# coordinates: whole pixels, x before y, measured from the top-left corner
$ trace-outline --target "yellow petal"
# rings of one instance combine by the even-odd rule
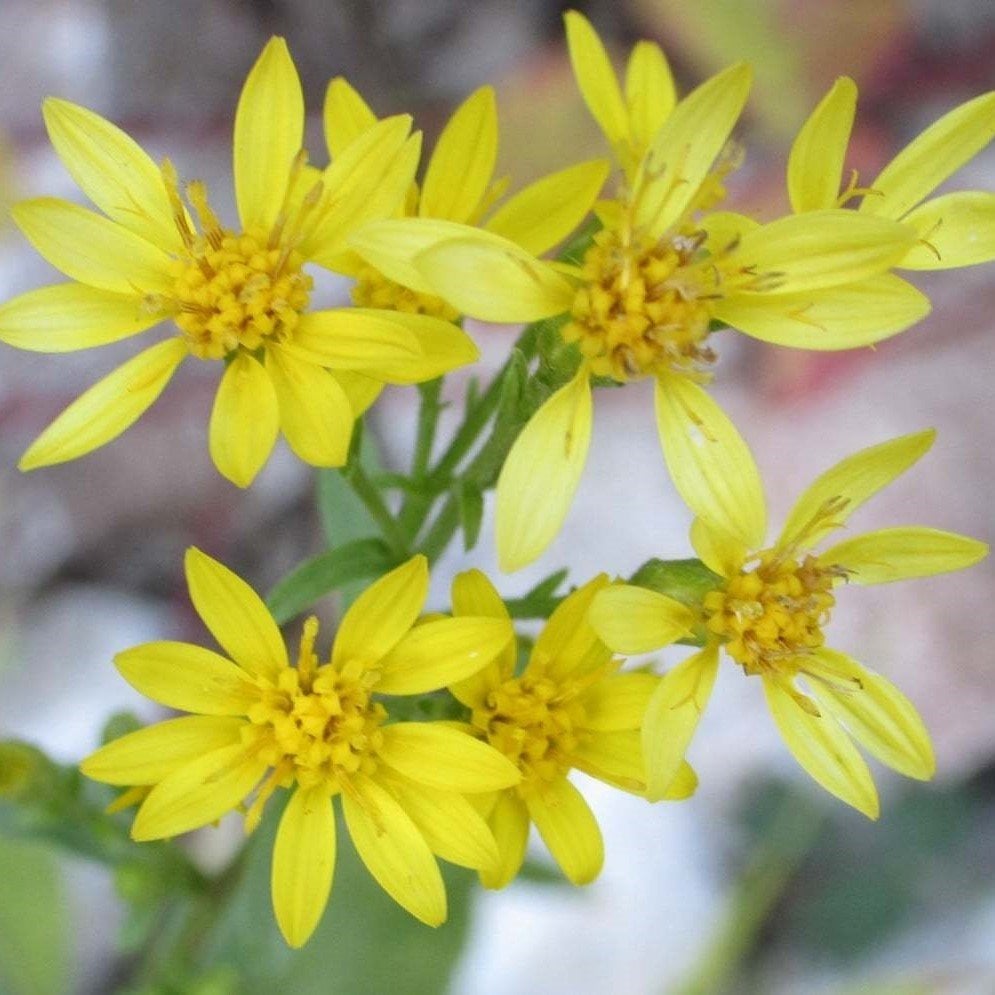
[[[326,907],[332,884],[336,853],[336,827],[330,796],[326,786],[295,789],[282,815],[274,844],[271,877],[273,907],[279,928],[289,947],[298,948],[305,944],[318,924]]]
[[[382,675],[376,687],[378,692],[390,694],[422,694],[459,681],[482,669],[496,657],[514,636],[514,631],[509,621],[482,617],[465,616],[428,622],[418,626],[402,639],[380,662]]]
[[[186,643],[163,641],[140,645],[117,654],[114,659],[115,666],[129,684],[145,696],[159,703],[178,710],[220,716],[243,715],[259,700],[259,689],[244,670],[225,658],[207,649]]]
[[[304,462],[314,466],[341,467],[346,461],[355,417],[344,391],[329,371],[292,355],[288,349],[274,347],[267,351],[266,371],[274,387],[278,403],[280,426],[292,450]]]
[[[602,590],[593,601],[588,616],[590,623],[603,641],[614,651],[623,654],[641,654],[659,649],[690,633],[695,619],[690,609],[671,598],[652,590],[628,584],[616,584]]]
[[[454,113],[441,133],[427,167],[422,188],[419,207],[420,216],[466,222],[473,216],[491,181],[497,153],[498,127],[495,95],[492,86],[482,86],[467,98]]]
[[[659,129],[641,164],[634,184],[635,224],[652,236],[659,237],[677,220],[693,201],[716,158],[725,145],[747,99],[751,82],[751,69],[741,62],[726,69],[701,85],[681,101]]]
[[[194,715],[165,721],[123,736],[102,747],[81,762],[80,769],[88,777],[99,782],[123,786],[156,784],[181,766],[217,749],[238,743],[245,721],[239,718]]]
[[[800,545],[804,548],[812,547],[829,532],[842,526],[853,512],[867,500],[907,470],[929,450],[935,438],[933,429],[896,438],[862,450],[840,462],[818,477],[800,497],[790,512],[777,545],[782,549]]]
[[[847,539],[820,554],[819,561],[827,565],[838,565],[845,569],[847,582],[866,585],[883,583],[944,573],[969,567],[983,559],[990,551],[987,544],[965,536],[924,527],[898,527],[880,530]]]
[[[588,618],[592,601],[609,583],[607,575],[600,574],[567,596],[553,612],[535,642],[529,661],[528,670],[534,668],[556,680],[572,675],[579,676],[593,671],[607,664],[611,658],[611,651],[599,638]]]
[[[451,598],[454,616],[479,616],[510,620],[507,608],[494,586],[480,570],[475,569],[459,573],[453,580]],[[481,705],[487,692],[513,673],[517,655],[517,640],[512,639],[498,657],[479,672],[450,687],[450,691],[461,702],[472,708]]]
[[[585,465],[592,429],[592,394],[587,370],[583,365],[573,380],[546,400],[521,431],[504,462],[497,485],[496,538],[500,566],[505,573],[519,569],[539,557],[561,530]]]
[[[620,789],[642,795],[646,790],[645,771],[640,731],[636,729],[591,734],[583,739],[572,755],[573,765],[585,773]]]
[[[577,83],[588,109],[612,146],[624,145],[628,139],[628,116],[615,73],[602,42],[590,22],[579,12],[571,10],[564,15],[564,19],[571,62]]]
[[[764,677],[763,683],[768,705],[782,738],[795,759],[812,778],[829,792],[872,819],[877,819],[879,812],[878,795],[867,766],[844,730],[833,717],[825,713],[814,715],[802,707],[777,679]]]
[[[500,794],[488,818],[488,823],[498,847],[499,859],[497,866],[492,869],[481,869],[480,880],[484,887],[492,889],[502,889],[515,878],[523,863],[529,834],[530,818],[525,804],[515,792],[505,791]]]
[[[566,238],[589,213],[602,188],[610,170],[608,162],[604,160],[592,160],[575,165],[544,177],[526,187],[507,200],[487,222],[485,229],[514,242],[530,253],[539,256]]]
[[[531,818],[558,865],[571,883],[581,885],[589,883],[597,877],[603,865],[604,847],[600,830],[593,814],[580,792],[564,777],[526,795],[525,801]]]
[[[354,845],[362,860],[379,885],[399,904],[419,920],[431,926],[438,926],[445,920],[447,912],[445,890],[439,870],[426,841],[410,817],[388,792],[368,778],[358,777],[350,781],[354,790],[343,794],[343,807],[347,826]]]
[[[884,218],[874,218],[847,210],[825,210],[786,216],[745,234],[736,250],[722,261],[722,268],[727,273],[737,264],[746,269],[746,287],[738,292],[750,296],[749,284],[757,273],[764,279],[761,285],[765,294],[796,294],[863,280],[879,275],[900,261],[908,252],[915,240],[915,232],[907,226]],[[726,296],[732,297],[735,291],[731,288]]]
[[[351,234],[349,244],[364,260],[391,280],[421,293],[433,294],[437,291],[420,271],[414,260],[420,253],[444,241],[458,239],[490,239],[497,247],[506,244],[498,235],[457,222],[431,218],[409,218],[405,217],[375,221],[365,225]]]
[[[748,447],[732,423],[715,402],[701,387],[682,375],[667,374],[658,378],[655,391],[657,426],[665,460],[676,489],[692,512],[714,527],[756,550],[762,543],[766,530],[766,511],[760,475]]]
[[[222,564],[195,547],[186,550],[185,567],[190,596],[197,613],[219,644],[237,664],[249,673],[275,683],[281,670],[289,666],[286,649],[278,627],[256,592],[243,580]]]
[[[64,410],[35,440],[24,454],[18,465],[21,470],[30,470],[75,459],[111,441],[132,425],[159,396],[187,352],[186,346],[181,339],[173,338],[149,348],[126,362],[94,385]]]
[[[340,624],[334,643],[331,661],[338,670],[351,661],[359,661],[368,665],[375,664],[385,656],[413,626],[424,605],[428,592],[429,579],[427,559],[419,554],[383,576],[364,591],[350,606]]]
[[[209,427],[209,447],[213,462],[223,476],[240,487],[248,487],[268,459],[277,438],[280,420],[276,392],[264,367],[251,354],[241,351],[228,365],[221,380],[212,410]]]
[[[647,779],[647,797],[653,801],[664,799],[675,789],[685,762],[684,757],[712,692],[718,668],[718,647],[712,644],[688,658],[664,675],[648,705],[642,728],[642,737]]]
[[[345,393],[347,400],[355,418],[362,416],[372,405],[377,399],[382,391],[384,384],[376,379],[353,371],[338,370],[329,371]]]
[[[690,542],[697,555],[707,567],[719,576],[729,578],[739,573],[750,551],[742,542],[710,526],[700,518],[694,518],[690,530]]]
[[[565,312],[572,305],[575,294],[573,285],[552,266],[535,258],[509,240],[496,245],[497,236],[477,234],[473,237],[442,242],[420,253],[414,260],[423,277],[435,292],[463,313],[482,320],[496,322],[530,322]]]
[[[438,722],[397,722],[383,727],[383,745],[378,751],[378,757],[395,770],[411,780],[440,790],[473,793],[497,790],[516,785],[521,779],[518,769],[503,754],[480,740]]]
[[[641,154],[651,143],[659,129],[672,112],[677,102],[676,89],[671,71],[663,52],[657,44],[644,40],[636,43],[632,50],[627,66],[625,82],[625,91],[631,141],[635,149]]]
[[[830,711],[859,743],[884,764],[907,776],[921,780],[929,780],[935,774],[935,759],[928,733],[915,707],[897,688],[879,674],[869,670],[843,654],[820,648],[805,664],[805,673],[813,678],[810,682],[813,695],[821,708]]]
[[[865,197],[860,206],[862,213],[897,219],[902,217],[940,184],[986,146],[995,136],[995,91],[991,91],[959,106],[942,117],[906,146],[882,171],[869,186],[877,193]]]
[[[14,204],[10,215],[32,245],[47,261],[71,278],[103,290],[134,296],[150,293],[170,295],[173,290],[172,260],[166,252],[117,223],[75,204],[54,198],[39,198]]]
[[[453,322],[432,316],[395,311],[386,313],[396,325],[405,329],[417,345],[419,351],[413,355],[385,357],[374,367],[367,372],[388,383],[405,385],[424,382],[479,360],[480,352],[473,340]]]
[[[873,344],[900,332],[921,320],[930,312],[930,299],[907,282],[892,274],[882,274],[865,280],[835,287],[789,294],[740,294],[717,303],[714,312],[716,318],[755,338],[777,345],[825,351],[848,349]]]
[[[344,151],[348,145],[367,131],[377,122],[377,118],[362,97],[344,77],[338,76],[329,82],[326,92],[323,111],[324,133],[330,157],[333,159]]]
[[[304,103],[300,80],[284,39],[274,36],[266,45],[247,77],[242,89],[236,111],[233,140],[235,189],[239,215],[243,229],[258,228],[268,232],[276,220],[284,201],[292,164],[303,145]]]
[[[390,216],[402,202],[413,181],[420,152],[420,135],[408,138],[411,125],[410,116],[400,115],[379,121],[347,146],[334,160],[322,176],[322,198],[305,225],[299,250],[305,257],[323,265],[330,265],[345,248],[348,237],[366,223]]]
[[[906,216],[903,221],[918,232],[920,240],[902,259],[899,265],[903,268],[917,270],[938,270],[973,265],[991,261],[995,256],[995,194],[985,191],[970,191],[949,194],[929,200]]]
[[[126,133],[93,111],[67,101],[49,97],[43,103],[43,114],[49,137],[56,152],[71,176],[93,203],[113,220],[148,241],[170,251],[179,251],[183,246],[159,167]]]
[[[148,305],[136,294],[118,294],[82,284],[70,282],[29,291],[0,306],[0,341],[21,349],[49,353],[60,353],[102,345],[132,336],[156,324],[166,316],[164,311]]]
[[[387,784],[388,789],[424,837],[433,853],[457,865],[474,869],[494,869],[499,863],[499,853],[494,837],[485,820],[467,799],[455,792],[435,789],[420,783],[416,785],[401,778],[392,779]]]
[[[787,177],[788,193],[792,208],[797,213],[820,210],[835,206],[841,185],[841,177],[856,109],[857,87],[851,78],[843,76],[838,78],[801,128],[793,144],[789,155]]]
[[[153,788],[137,813],[131,832],[132,838],[141,841],[173,837],[216,821],[240,805],[258,783],[267,766],[257,757],[257,748],[239,743],[214,750],[175,770]]]
[[[716,211],[707,213],[694,224],[707,234],[709,251],[714,255],[718,255],[738,244],[746,234],[758,230],[761,226],[759,222],[752,218],[733,211]]]
[[[288,348],[294,355],[311,363],[337,370],[356,370],[375,375],[378,368],[386,362],[418,357],[421,353],[419,342],[404,323],[396,319],[394,311],[354,308],[349,307],[304,314],[295,328]]]
[[[585,728],[597,732],[608,732],[637,729],[641,727],[648,703],[660,680],[653,674],[642,672],[632,672],[617,675],[597,682],[581,699],[586,715]]]

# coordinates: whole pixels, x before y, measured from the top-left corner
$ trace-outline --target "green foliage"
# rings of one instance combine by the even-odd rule
[[[457,498],[460,517],[460,522],[464,538],[464,549],[467,553],[474,548],[479,538],[483,513],[483,494],[480,488],[471,481],[463,480],[457,490]]]

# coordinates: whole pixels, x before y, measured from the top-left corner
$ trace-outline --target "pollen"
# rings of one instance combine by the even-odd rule
[[[608,227],[597,234],[583,261],[582,274],[585,282],[576,293],[570,320],[561,332],[567,342],[577,342],[593,373],[622,382],[670,370],[686,373],[699,372],[716,358],[706,344],[712,312],[697,269],[693,276],[687,267],[699,254],[705,241],[704,233],[694,233],[661,241],[626,235]]]
[[[726,640],[725,649],[750,675],[775,673],[792,676],[802,668],[804,657],[824,644],[823,627],[827,624],[835,601],[831,590],[839,572],[820,564],[811,556],[806,556],[801,562],[771,550],[761,553],[756,567],[731,579],[723,589],[711,592],[703,600],[708,629]]]
[[[540,782],[552,782],[566,773],[573,765],[574,753],[587,736],[586,728],[587,714],[578,697],[581,687],[573,682],[558,682],[546,676],[524,676],[504,682],[488,693],[483,707],[473,711],[472,722],[484,735],[489,743],[516,764],[523,777],[523,786],[535,785]]]
[[[382,725],[386,718],[385,706],[373,700],[362,670],[346,665],[339,669],[330,664],[318,666],[312,649],[318,622],[312,618],[306,623],[298,667],[282,669],[276,681],[261,688],[259,700],[248,712],[250,724],[244,735],[258,744],[261,758],[274,769],[275,785],[287,786],[294,781],[306,788],[325,784],[333,792],[347,788],[349,777],[358,774],[372,774],[378,766],[376,756],[383,743]]]
[[[356,282],[352,290],[352,300],[356,306],[398,311],[406,313],[427,315],[449,321],[456,321],[459,316],[459,311],[438,297],[417,292],[391,280],[374,267],[365,265],[357,275]]]

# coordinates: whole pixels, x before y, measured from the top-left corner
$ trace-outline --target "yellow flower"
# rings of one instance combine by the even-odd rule
[[[660,47],[651,41],[641,40],[633,47],[626,65],[623,95],[604,46],[590,22],[579,12],[571,10],[564,17],[569,53],[575,77],[586,105],[611,146],[628,179],[633,180],[640,163],[660,127],[673,110],[677,101],[676,89],[670,67]]]
[[[480,225],[482,231],[510,240],[532,254],[542,254],[566,238],[588,214],[609,173],[609,162],[600,159],[583,162],[536,180],[498,206],[508,185],[507,178],[493,180],[498,148],[498,121],[494,89],[483,85],[459,106],[444,128],[429,159],[421,186],[413,185],[399,211],[399,220],[378,222],[355,233],[348,241],[357,254],[350,270],[357,280],[352,297],[357,305],[394,308],[405,312],[434,314],[455,321],[463,312],[438,296],[432,286],[412,263],[414,255],[443,239],[461,237],[471,225]],[[344,144],[365,133],[378,120],[359,94],[341,76],[330,81],[325,102],[325,132],[333,158]],[[400,219],[420,219],[414,227]]]
[[[198,646],[174,642],[149,643],[118,654],[114,663],[136,689],[159,703],[196,714],[160,723],[107,744],[83,762],[82,771],[95,780],[122,786],[150,786],[131,829],[136,841],[171,837],[214,822],[253,796],[246,815],[247,832],[259,823],[264,805],[277,788],[293,789],[280,821],[273,854],[272,885],[275,916],[286,941],[295,948],[306,942],[322,915],[331,887],[337,843],[332,798],[340,794],[346,823],[358,854],[382,888],[419,920],[436,926],[446,918],[446,896],[434,854],[470,868],[492,868],[499,855],[485,822],[461,793],[504,789],[519,781],[517,769],[496,751],[439,722],[390,722],[389,705],[380,696],[422,694],[467,677],[489,663],[514,637],[508,622],[476,616],[416,623],[429,589],[426,559],[418,555],[380,579],[359,597],[343,617],[328,661],[320,665],[314,649],[318,623],[312,616],[305,624],[296,666],[291,665],[278,627],[255,592],[233,573],[197,549],[189,549],[185,564],[194,608],[230,659]]]
[[[57,353],[100,345],[134,335],[172,317],[179,334],[142,351],[81,396],[31,445],[19,464],[25,470],[76,458],[112,440],[152,405],[184,357],[226,361],[210,420],[209,447],[217,468],[238,486],[247,486],[265,462],[281,430],[300,459],[317,466],[337,466],[345,462],[354,418],[372,401],[382,382],[411,383],[433,378],[478,356],[472,342],[451,324],[422,316],[356,308],[308,312],[313,280],[303,269],[307,261],[334,269],[344,255],[347,236],[370,219],[390,216],[411,184],[419,153],[420,135],[409,137],[410,117],[386,119],[347,147],[323,173],[307,166],[303,149],[304,103],[299,79],[283,38],[271,39],[245,81],[234,124],[234,178],[240,228],[226,228],[210,207],[203,182],[185,186],[192,213],[184,206],[175,169],[167,160],[159,168],[124,131],[90,111],[62,100],[47,99],[43,111],[52,143],[71,176],[103,214],[52,197],[26,201],[14,207],[13,218],[40,254],[76,282],[37,289],[0,307],[0,340],[25,349]]]
[[[915,463],[931,446],[935,433],[928,430],[864,449],[822,474],[798,499],[776,543],[757,552],[696,520],[690,536],[698,556],[717,576],[716,589],[705,596],[698,615],[708,634],[705,647],[667,673],[650,703],[643,728],[650,798],[659,797],[682,767],[683,757],[713,688],[720,647],[750,676],[760,676],[775,724],[796,760],[824,788],[873,819],[878,815],[878,797],[872,778],[853,740],[883,763],[908,776],[926,780],[934,774],[935,763],[929,737],[913,705],[887,680],[844,654],[824,647],[823,631],[835,602],[833,591],[840,584],[877,584],[968,568],[987,554],[987,545],[967,537],[923,527],[889,528],[854,536],[821,551],[814,549],[832,532],[843,527],[858,507]],[[688,621],[688,608],[654,591],[623,584],[600,593],[591,608],[590,622],[607,644],[620,653],[648,652],[673,641],[675,624]],[[751,496],[762,517],[761,494]]]
[[[995,194],[985,191],[960,191],[926,199],[935,189],[995,139],[995,90],[977,97],[951,110],[909,143],[865,188],[854,171],[845,189],[841,190],[841,179],[857,102],[857,87],[849,77],[840,77],[804,124],[793,145],[789,159],[787,181],[792,208],[799,213],[840,206],[860,196],[859,213],[902,221],[914,230],[918,239],[895,265],[903,269],[932,270],[974,265],[995,259]]]
[[[498,866],[480,869],[480,879],[486,887],[499,888],[511,882],[523,862],[530,822],[534,824],[565,875],[573,884],[587,884],[599,874],[603,861],[603,841],[598,825],[584,798],[567,777],[574,768],[629,792],[643,795],[646,785],[639,728],[647,705],[660,679],[645,673],[618,673],[619,663],[585,620],[592,599],[610,583],[603,574],[569,595],[551,616],[534,645],[527,666],[516,676],[517,647],[510,642],[493,662],[473,676],[449,688],[472,713],[465,730],[503,753],[521,771],[521,783],[478,799],[501,853]],[[486,616],[508,622],[507,608],[483,573],[473,569],[456,577],[452,593],[454,614],[458,617]],[[692,795],[698,779],[685,762],[661,798],[682,799]],[[683,625],[674,632],[674,639],[686,629]]]
[[[752,546],[762,540],[761,521],[742,500],[742,492],[758,484],[746,443],[703,387],[717,358],[710,339],[715,322],[727,324],[755,337],[787,345],[806,346],[817,336],[823,349],[859,345],[918,320],[928,311],[929,301],[915,289],[886,273],[913,245],[916,233],[896,221],[833,208],[762,225],[737,214],[712,210],[724,196],[724,182],[739,156],[727,141],[748,96],[752,71],[742,63],[721,72],[679,102],[657,128],[633,174],[615,201],[600,202],[595,210],[604,225],[579,266],[543,261],[510,240],[466,225],[459,237],[442,237],[416,220],[371,223],[361,235],[365,241],[386,227],[411,233],[394,245],[429,286],[466,315],[494,322],[534,321],[566,314],[562,338],[578,345],[582,360],[574,379],[548,399],[520,434],[506,460],[497,484],[496,532],[499,561],[503,570],[516,570],[537,558],[561,529],[585,463],[592,427],[591,377],[608,377],[620,383],[651,376],[656,381],[656,419],[664,456],[678,492],[696,515]],[[600,120],[609,118],[603,107],[614,102],[619,130],[622,104],[604,97],[618,87],[606,58],[597,56],[589,26],[571,15],[572,49],[584,93]],[[652,94],[660,89],[659,73],[633,74]]]

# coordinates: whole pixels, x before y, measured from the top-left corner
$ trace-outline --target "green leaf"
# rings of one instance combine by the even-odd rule
[[[457,496],[460,520],[464,536],[464,549],[468,552],[474,548],[479,538],[483,512],[483,494],[480,488],[468,480],[463,480],[458,487]]]
[[[263,824],[250,841],[244,870],[214,935],[205,968],[228,965],[237,969],[242,979],[241,995],[272,995],[276,991],[305,995],[349,995],[388,992],[392,995],[421,995],[448,990],[449,978],[463,948],[469,920],[469,905],[475,877],[471,872],[442,865],[448,893],[449,920],[436,931],[412,918],[380,889],[356,855],[342,820],[338,822],[336,867],[329,907],[311,940],[299,951],[290,950],[282,941],[273,918],[270,891],[270,862],[279,806],[274,803]]]
[[[348,583],[381,575],[395,563],[390,550],[382,540],[373,537],[356,540],[307,560],[276,584],[266,597],[266,604],[278,624],[282,624],[311,607],[320,598]]]
[[[0,991],[7,995],[57,995],[70,990],[68,939],[71,929],[60,871],[52,850],[36,843],[0,837],[0,972]]]

